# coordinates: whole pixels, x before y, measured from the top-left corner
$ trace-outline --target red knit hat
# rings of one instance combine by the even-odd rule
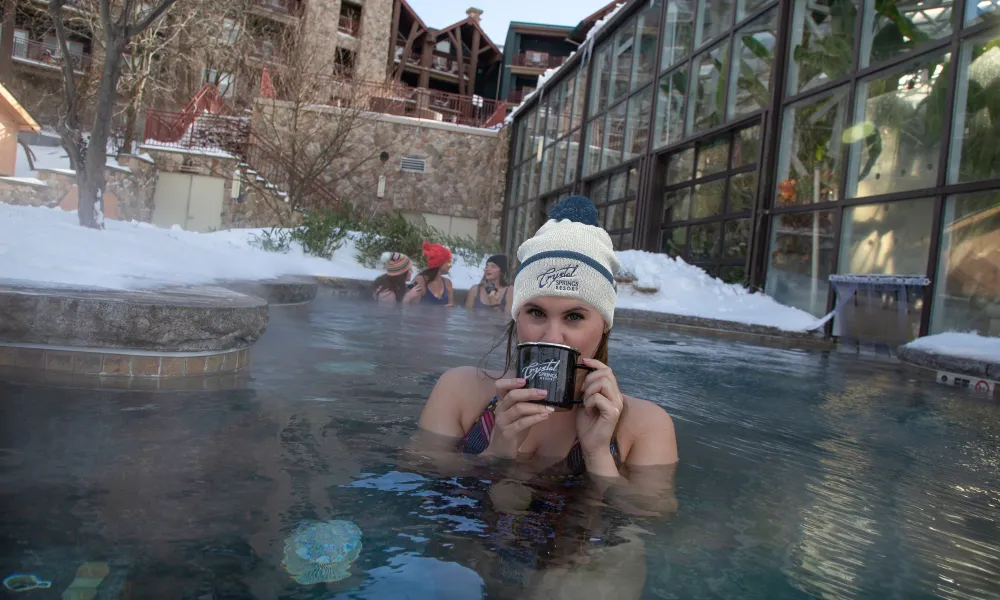
[[[442,245],[424,241],[423,246],[423,253],[427,260],[428,268],[432,269],[440,267],[452,260],[452,253],[448,248]]]

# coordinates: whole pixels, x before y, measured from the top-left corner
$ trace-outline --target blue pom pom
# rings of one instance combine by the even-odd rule
[[[596,208],[592,202],[585,196],[571,196],[561,201],[554,207],[549,215],[550,220],[568,220],[594,226],[598,226],[598,213]]]

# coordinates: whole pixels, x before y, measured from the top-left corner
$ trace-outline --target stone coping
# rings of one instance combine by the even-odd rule
[[[791,332],[772,327],[746,324],[730,321],[718,320],[625,308],[620,308],[615,311],[615,322],[633,325],[646,326],[679,331],[705,337],[722,337],[761,345],[785,348],[833,349],[836,345],[833,341],[825,338],[821,334],[808,332]],[[335,296],[361,297],[371,290],[372,282],[354,279],[322,277],[318,280],[325,286],[332,289]],[[455,306],[463,306],[469,290],[461,290],[455,289]]]
[[[252,281],[231,281],[224,284],[226,288],[237,292],[262,298],[267,301],[269,305],[278,306],[308,304],[317,296],[319,284],[315,277],[292,276],[286,276],[273,279]]]
[[[908,365],[936,371],[946,371],[978,378],[1000,381],[1000,361],[988,361],[980,359],[966,358],[950,355],[935,353],[920,349],[909,348],[902,345],[897,351],[897,355],[903,363]]]
[[[17,384],[62,388],[97,390],[176,391],[218,391],[248,388],[250,377],[245,371],[241,371],[196,377],[157,378],[100,376],[50,371],[40,371],[0,366],[0,381]]]
[[[13,345],[0,345],[0,367],[13,369],[81,376],[94,376],[124,378],[152,378],[159,379],[197,377],[236,372],[250,365],[251,349],[244,348],[222,352],[187,355],[124,353],[113,350],[79,350],[65,348],[26,347]]]
[[[266,300],[214,286],[175,287],[152,291],[125,291],[23,282],[0,281],[0,313],[5,317],[0,322],[0,343],[12,344],[138,350],[154,352],[222,352],[249,347],[260,338],[268,324],[269,312]]]

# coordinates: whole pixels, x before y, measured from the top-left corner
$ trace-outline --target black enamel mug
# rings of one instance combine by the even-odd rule
[[[568,410],[583,402],[576,399],[576,371],[580,369],[592,372],[593,368],[577,364],[581,353],[576,349],[566,345],[538,342],[517,344],[517,377],[527,380],[524,389],[540,389],[549,391],[547,397],[537,403],[555,407],[558,410]]]

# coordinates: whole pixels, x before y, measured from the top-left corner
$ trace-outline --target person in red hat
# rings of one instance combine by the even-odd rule
[[[409,291],[404,299],[404,304],[416,303],[441,305],[449,307],[454,306],[454,294],[451,280],[444,276],[450,271],[453,259],[451,251],[446,246],[424,241],[423,246],[423,253],[427,262],[427,268],[414,279],[414,287]]]

